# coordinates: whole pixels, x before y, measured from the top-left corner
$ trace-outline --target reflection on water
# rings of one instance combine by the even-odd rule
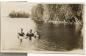
[[[32,20],[29,18],[28,19],[24,18],[23,19],[19,18],[4,18],[2,19],[1,20],[1,38],[2,46],[4,50],[29,50],[27,51],[32,50],[45,50],[52,51],[71,50],[75,48],[78,48],[80,43],[79,43],[81,38],[80,35],[81,34],[79,30],[80,30],[82,29],[78,29],[76,33],[76,28],[79,28],[75,26],[77,25],[71,24],[58,24],[42,23],[36,23]],[[24,30],[25,35],[29,29],[33,29],[33,31],[38,31],[40,35],[40,39],[38,39],[32,38],[32,41],[30,41],[27,39],[23,39],[22,47],[20,48],[19,44],[19,40],[17,38],[17,33],[21,31],[20,30],[22,27]]]
[[[73,24],[64,24],[66,25],[62,24],[52,24],[46,23],[48,24],[44,23],[44,24],[39,23],[37,24],[38,26],[38,31],[40,32],[41,38],[39,42],[38,48],[39,47],[41,49],[54,51],[63,50],[70,50],[74,48],[78,48],[79,46],[80,34],[77,32],[75,32],[75,27],[77,27]]]

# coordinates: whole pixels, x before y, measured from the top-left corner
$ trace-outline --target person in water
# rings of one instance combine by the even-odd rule
[[[33,34],[32,29],[30,29],[30,32],[27,32],[26,37],[27,39],[28,37],[30,41],[34,35],[34,32]]]
[[[34,32],[34,37],[38,39],[40,39],[40,36],[38,32],[36,32],[38,31]]]
[[[21,31],[22,32],[18,33],[18,39],[20,39],[20,46],[22,42],[25,34],[23,31],[22,27],[21,29]]]

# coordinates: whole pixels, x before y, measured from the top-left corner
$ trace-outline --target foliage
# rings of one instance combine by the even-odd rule
[[[12,11],[14,12],[9,13],[9,17],[14,18],[28,18],[30,15],[28,13],[22,12],[18,12]]]
[[[45,20],[50,21],[57,21],[60,20],[58,21],[70,20],[71,19],[76,20],[76,19],[73,18],[77,18],[77,20],[78,20],[82,20],[83,6],[82,4],[39,4],[37,5],[33,8],[32,9],[32,16],[33,20],[42,21],[47,21]]]

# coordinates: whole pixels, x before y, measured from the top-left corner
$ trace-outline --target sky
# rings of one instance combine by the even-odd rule
[[[18,12],[24,11],[28,13],[31,13],[31,8],[35,5],[37,4],[25,2],[2,2],[1,5],[1,16],[7,16],[10,12],[15,11],[20,11]]]

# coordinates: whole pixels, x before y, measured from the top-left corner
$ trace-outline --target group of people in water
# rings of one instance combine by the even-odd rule
[[[30,31],[29,30],[26,34],[24,33],[22,28],[21,27],[21,32],[18,33],[18,38],[20,41],[20,45],[25,37],[26,40],[28,37],[29,41],[30,39],[31,41],[33,36],[36,40],[36,38],[39,39],[40,37],[37,31],[33,33],[31,28]]]

